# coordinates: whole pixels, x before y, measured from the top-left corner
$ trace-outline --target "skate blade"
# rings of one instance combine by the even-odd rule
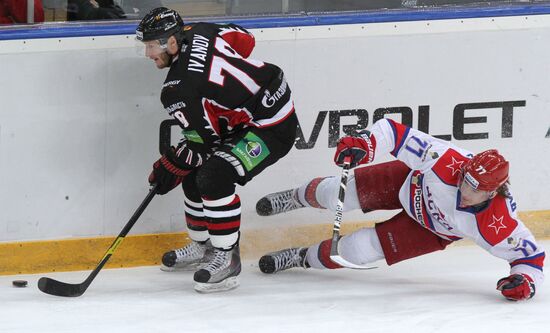
[[[239,282],[238,277],[234,276],[217,283],[196,283],[194,287],[195,291],[202,293],[210,293],[221,292],[231,290],[236,288],[239,286]]]
[[[205,267],[207,265],[206,263],[196,264],[197,263],[193,264],[181,266],[176,265],[171,267],[163,265],[162,263],[160,266],[160,270],[166,272],[180,272],[185,271],[190,272],[194,272]]]

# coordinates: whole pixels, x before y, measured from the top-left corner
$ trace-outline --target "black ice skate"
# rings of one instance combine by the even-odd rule
[[[273,193],[267,195],[263,197],[257,202],[256,206],[256,210],[259,216],[268,216],[290,211],[293,210],[304,207],[304,205],[299,202],[296,197],[297,193],[297,189],[292,189],[284,191]]]
[[[174,271],[195,271],[205,266],[211,259],[213,248],[209,240],[205,242],[199,242],[193,241],[185,247],[173,250],[165,253],[162,258],[161,270],[169,272]]]
[[[197,292],[204,293],[208,293],[224,291],[236,288],[240,284],[237,277],[241,271],[241,267],[239,245],[230,250],[223,250],[214,248],[211,260],[206,266],[194,273],[194,279],[196,283],[194,288]]]
[[[284,270],[296,267],[310,268],[306,261],[307,248],[290,248],[266,254],[260,258],[259,263],[259,267],[262,272],[268,274],[272,274]]]

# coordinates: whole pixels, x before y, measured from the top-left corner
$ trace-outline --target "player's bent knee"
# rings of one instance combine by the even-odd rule
[[[196,178],[196,185],[202,197],[219,198],[232,194],[235,190],[235,182],[237,181],[234,176],[235,174],[234,168],[223,159],[216,157],[212,157],[198,170]]]

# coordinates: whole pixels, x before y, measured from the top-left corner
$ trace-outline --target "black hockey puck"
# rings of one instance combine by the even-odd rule
[[[16,280],[12,281],[13,286],[16,287],[22,288],[27,286],[28,282],[25,280]]]

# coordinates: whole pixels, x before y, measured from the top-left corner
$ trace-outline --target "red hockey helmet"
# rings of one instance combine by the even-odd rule
[[[463,166],[463,179],[476,190],[491,192],[496,190],[508,180],[509,174],[509,162],[505,160],[503,156],[499,154],[497,150],[491,149],[480,153],[476,155]]]

